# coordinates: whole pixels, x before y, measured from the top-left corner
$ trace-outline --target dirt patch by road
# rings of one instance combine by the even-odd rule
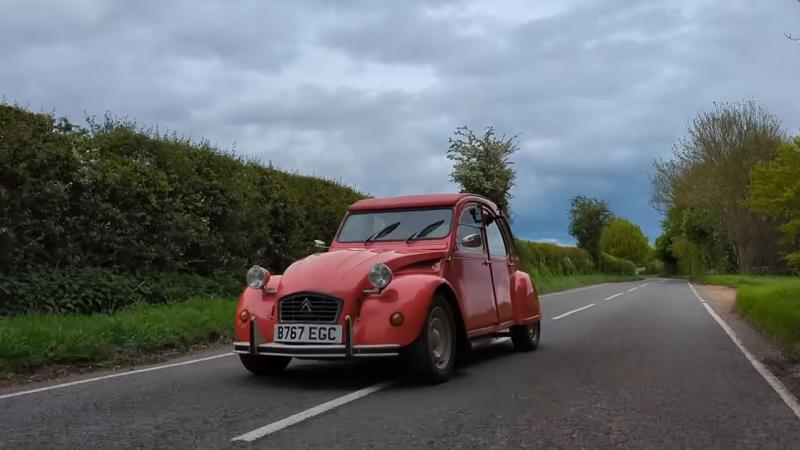
[[[696,285],[695,287],[698,292],[722,319],[731,327],[748,350],[759,360],[770,369],[796,397],[800,399],[800,363],[794,362],[787,358],[782,352],[780,345],[761,333],[735,312],[736,289],[722,286],[704,285]]]

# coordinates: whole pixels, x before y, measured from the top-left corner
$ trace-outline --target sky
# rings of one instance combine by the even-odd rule
[[[494,1],[489,0],[393,1],[206,1],[0,0],[0,96],[7,102],[81,121],[85,114],[101,117],[106,112],[211,143],[292,172],[335,179],[375,197],[459,191],[449,176],[453,163],[445,158],[449,138],[457,127],[465,125],[478,132],[491,125],[502,135],[518,135],[519,150],[512,159],[518,176],[511,203],[514,234],[524,239],[574,244],[567,231],[569,199],[578,194],[607,200],[615,214],[639,224],[652,242],[660,233],[660,215],[648,205],[653,158],[668,157],[694,115],[714,108],[714,104],[756,99],[780,119],[788,132],[800,133],[800,43],[785,38],[784,33],[800,34],[800,4],[793,0],[690,0],[638,1],[624,0]]]

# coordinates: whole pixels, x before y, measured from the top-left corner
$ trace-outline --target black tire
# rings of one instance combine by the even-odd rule
[[[273,356],[244,354],[239,355],[242,365],[249,371],[254,374],[259,375],[274,374],[282,372],[288,365],[292,358],[284,356]]]
[[[534,351],[538,346],[541,335],[541,330],[540,321],[534,322],[536,323],[525,325],[516,325],[511,327],[511,335],[513,346],[516,351]]]
[[[432,384],[437,384],[445,381],[450,378],[454,369],[458,344],[458,335],[456,326],[450,306],[442,296],[435,295],[421,332],[415,342],[407,348],[406,356],[412,371],[421,381]]]

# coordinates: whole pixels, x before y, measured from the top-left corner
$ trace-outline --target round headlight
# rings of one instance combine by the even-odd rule
[[[265,287],[269,279],[270,274],[267,270],[257,265],[250,268],[247,273],[246,278],[247,284],[252,288],[257,289],[261,289]]]
[[[391,282],[392,278],[392,272],[390,268],[384,264],[378,262],[370,271],[368,277],[371,284],[377,289],[383,289]]]

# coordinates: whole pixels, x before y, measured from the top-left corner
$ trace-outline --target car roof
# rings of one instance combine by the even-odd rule
[[[494,203],[482,196],[468,193],[446,193],[444,194],[429,194],[367,199],[357,201],[348,207],[349,211],[358,211],[373,210],[413,208],[438,207],[451,207],[463,200],[469,199],[480,202],[491,208],[494,213],[498,213],[497,207]]]

